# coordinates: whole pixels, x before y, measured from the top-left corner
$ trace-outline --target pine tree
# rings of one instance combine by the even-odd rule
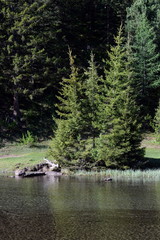
[[[155,43],[156,41],[156,36],[154,30],[149,21],[147,17],[147,9],[146,2],[141,0],[136,0],[132,6],[127,10],[127,22],[126,26],[128,37],[128,48],[132,67],[135,74],[133,80],[132,85],[137,96],[137,101],[138,105],[142,106],[141,111],[142,116],[146,116],[147,114],[152,115],[157,104],[158,86],[159,88],[160,82],[159,74],[160,68],[159,55],[157,51],[157,47]]]
[[[99,160],[104,160],[107,166],[118,167],[122,168],[127,167],[133,167],[137,165],[142,159],[144,151],[140,147],[141,142],[142,138],[141,133],[141,125],[139,121],[139,112],[134,100],[133,93],[130,86],[131,72],[126,57],[126,51],[123,46],[122,30],[121,27],[118,36],[115,38],[116,46],[111,48],[111,51],[107,54],[109,55],[109,59],[106,63],[105,77],[104,82],[105,90],[103,98],[103,103],[101,107],[102,110],[101,115],[104,120],[102,127],[100,136],[97,142],[97,146],[98,156]]]

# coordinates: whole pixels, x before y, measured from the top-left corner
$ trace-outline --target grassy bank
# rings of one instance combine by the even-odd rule
[[[26,167],[33,166],[39,163],[43,162],[43,158],[47,155],[46,154],[48,147],[48,141],[44,141],[46,142],[37,143],[31,147],[27,146],[23,146],[17,143],[5,143],[5,145],[0,148],[0,171],[13,171],[15,168],[19,167],[21,168]]]
[[[43,158],[46,156],[48,148],[49,142],[50,141],[45,141],[35,144],[31,147],[25,146],[15,142],[13,143],[6,142],[3,146],[0,147],[0,171],[12,171],[17,167],[23,168],[24,167],[33,166],[39,163],[43,162]],[[147,168],[160,168],[160,144],[156,143],[155,139],[153,136],[149,135],[148,136],[147,135],[142,143],[142,146],[146,148],[146,152],[145,157],[147,164]],[[127,170],[125,174],[130,174],[129,170]],[[119,171],[120,174],[124,174],[124,171],[121,172]],[[83,174],[85,173],[79,172],[76,173],[79,174]],[[117,174],[116,170],[114,174]],[[103,171],[102,174],[106,174]],[[111,174],[110,173],[107,172],[107,174]],[[93,174],[91,173],[86,173],[89,174]],[[113,176],[113,172],[111,173]],[[92,173],[95,174],[95,172]]]
[[[160,143],[157,143],[154,136],[150,135],[147,135],[143,141],[142,144],[143,147],[145,147],[145,157],[147,162],[146,166],[148,167],[146,168],[160,168]]]

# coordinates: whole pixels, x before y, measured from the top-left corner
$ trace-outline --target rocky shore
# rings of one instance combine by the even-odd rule
[[[42,176],[47,174],[50,175],[61,175],[61,169],[58,164],[56,164],[45,158],[44,161],[46,162],[38,164],[32,167],[33,168],[26,167],[22,169],[21,169],[18,167],[15,171],[15,177],[27,177]],[[54,174],[51,174],[51,172],[54,172]]]

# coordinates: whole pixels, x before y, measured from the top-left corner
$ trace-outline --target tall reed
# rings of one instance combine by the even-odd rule
[[[160,180],[160,170],[156,169],[150,170],[117,170],[107,169],[109,170],[101,171],[89,171],[79,170],[75,172],[70,172],[69,175],[80,176],[97,176],[103,178],[111,178],[114,180],[129,180],[138,179],[155,180]]]

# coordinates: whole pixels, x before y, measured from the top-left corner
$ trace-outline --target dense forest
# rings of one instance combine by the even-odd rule
[[[160,25],[160,0],[154,0],[53,0],[0,0],[0,114],[0,120],[1,138],[20,136],[28,130],[35,136],[40,137],[53,136],[51,147],[51,155],[63,165],[70,165],[87,166],[104,161],[106,166],[119,167],[131,167],[138,166],[145,152],[140,147],[143,131],[151,129],[152,123],[156,120],[156,128],[159,132],[158,118],[155,112],[159,113],[158,106],[160,95],[160,37],[159,33]]]

